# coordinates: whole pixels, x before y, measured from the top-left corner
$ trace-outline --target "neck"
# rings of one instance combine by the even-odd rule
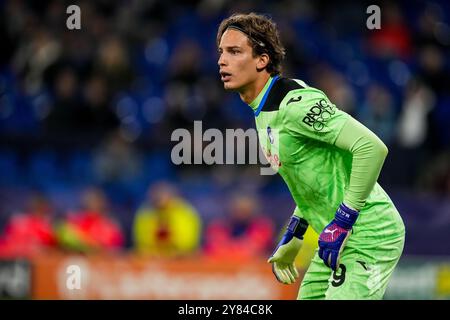
[[[241,100],[247,104],[250,104],[258,95],[262,90],[270,77],[270,73],[265,72],[260,76],[253,82],[243,88],[239,93]]]

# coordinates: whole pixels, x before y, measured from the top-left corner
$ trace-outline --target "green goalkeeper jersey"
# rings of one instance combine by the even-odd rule
[[[358,229],[360,237],[350,237],[351,242],[361,239],[391,239],[405,234],[402,220],[390,198],[376,181],[386,154],[382,154],[387,147],[370,131],[346,113],[335,106],[321,90],[307,86],[303,81],[285,78],[271,77],[256,99],[250,105],[255,113],[256,126],[261,147],[272,168],[280,174],[286,183],[296,203],[294,214],[307,220],[311,227],[318,233],[333,219],[337,208],[343,202],[361,212],[354,228],[354,234]]]

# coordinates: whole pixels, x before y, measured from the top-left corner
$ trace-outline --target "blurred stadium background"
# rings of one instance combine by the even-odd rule
[[[379,180],[402,214],[407,230],[404,254],[387,292],[385,299],[449,299],[450,293],[450,54],[449,1],[423,1],[381,2],[381,30],[366,29],[367,8],[373,1],[239,1],[239,5],[227,0],[154,1],[57,1],[0,0],[0,186],[0,297],[8,299],[107,299],[295,299],[298,286],[287,287],[277,284],[265,262],[295,205],[279,176],[259,176],[259,165],[173,165],[170,158],[172,131],[177,128],[192,129],[194,120],[202,120],[203,129],[253,128],[253,115],[236,94],[223,92],[218,73],[215,37],[220,20],[232,13],[252,11],[269,14],[278,24],[288,54],[283,73],[319,87],[341,108],[353,115],[382,138],[390,151]],[[67,7],[73,3],[81,8],[81,30],[66,29]],[[302,271],[306,268],[317,237],[311,230],[298,263]],[[81,267],[81,289],[70,290],[68,265]]]

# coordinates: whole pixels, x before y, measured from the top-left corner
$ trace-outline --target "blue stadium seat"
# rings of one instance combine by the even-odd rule
[[[57,157],[55,152],[51,151],[43,150],[35,153],[30,156],[28,166],[28,175],[27,180],[32,184],[42,186],[44,187],[48,185],[58,181],[61,177],[61,173],[58,169]]]
[[[144,160],[144,171],[145,175],[149,182],[163,179],[166,180],[173,179],[175,174],[174,167],[170,158],[170,153],[165,151],[163,152],[154,152],[146,156]]]
[[[94,178],[93,170],[92,165],[92,154],[87,151],[74,151],[70,156],[67,161],[67,170],[69,179],[74,183],[79,184],[87,184],[93,182]]]
[[[0,170],[1,174],[0,181],[0,185],[6,185],[15,184],[18,182],[19,176],[18,160],[16,156],[13,152],[5,150],[1,150],[0,153]]]

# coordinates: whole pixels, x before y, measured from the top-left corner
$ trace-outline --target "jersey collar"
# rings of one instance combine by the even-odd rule
[[[277,76],[269,78],[264,87],[255,99],[251,102],[249,106],[253,109],[255,117],[257,117],[261,111],[261,110],[265,103],[269,94],[270,90],[275,82],[278,80],[279,76],[277,74]]]

